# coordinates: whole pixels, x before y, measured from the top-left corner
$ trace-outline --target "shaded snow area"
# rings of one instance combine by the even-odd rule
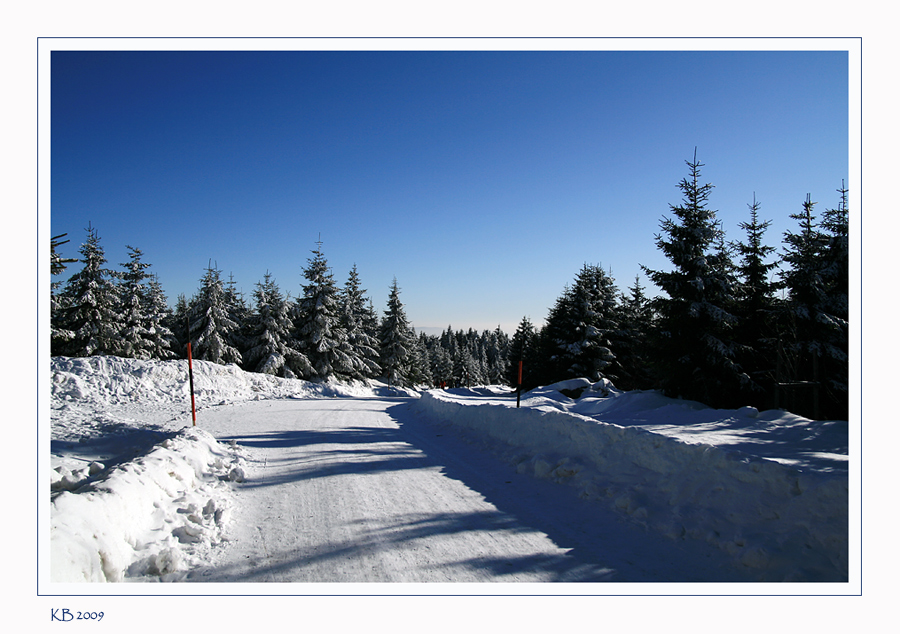
[[[569,381],[523,394],[520,409],[509,389],[494,387],[416,392],[379,384],[321,384],[272,377],[200,361],[193,364],[199,420],[204,409],[253,401],[332,398],[409,397],[410,415],[437,431],[448,428],[524,473],[546,482],[574,488],[585,503],[603,505],[639,534],[653,534],[666,543],[711,543],[744,578],[761,581],[848,581],[848,433],[846,421],[811,421],[783,411],[713,410],[698,403],[669,399],[656,392],[620,392],[607,382]],[[240,532],[234,524],[236,491],[248,472],[249,448],[192,425],[186,361],[142,361],[110,357],[51,359],[50,581],[180,581],[212,559],[213,552]]]
[[[762,581],[846,581],[848,577],[848,522],[847,423],[843,421],[811,421],[783,411],[714,410],[699,403],[669,399],[656,392],[618,392],[610,383],[572,380],[523,394],[519,410],[507,393],[488,388],[426,392],[415,406],[418,412],[442,424],[464,429],[517,466],[518,471],[577,488],[581,497],[610,506],[642,529],[658,532],[674,540],[705,540],[732,556],[734,566],[750,570],[753,578]]]

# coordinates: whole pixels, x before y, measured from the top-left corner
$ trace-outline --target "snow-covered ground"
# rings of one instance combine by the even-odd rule
[[[769,581],[846,581],[848,577],[848,435],[846,422],[808,420],[783,411],[713,410],[697,403],[668,399],[655,392],[619,392],[610,384],[572,381],[526,393],[518,410],[513,395],[498,387],[418,392],[381,385],[317,384],[243,372],[236,367],[194,362],[194,374],[198,411],[255,400],[409,396],[413,414],[432,425],[451,427],[513,465],[518,472],[574,488],[586,503],[604,505],[640,531],[663,535],[674,543],[705,542],[725,554],[750,579]],[[96,357],[79,359],[53,358],[51,388],[49,557],[51,582],[144,580],[151,577],[177,579],[173,572],[202,567],[233,530],[234,489],[247,473],[246,450],[239,442],[219,441],[201,427],[192,427],[186,361],[163,362]],[[563,390],[581,392],[576,399],[563,396]]]
[[[606,381],[593,385],[584,378],[537,389],[524,395],[519,410],[509,395],[494,388],[426,392],[416,405],[421,413],[483,439],[522,472],[578,488],[580,497],[611,506],[637,524],[675,539],[705,540],[730,554],[737,565],[757,571],[759,580],[840,581],[848,577],[848,433],[846,421],[811,421],[783,411],[760,412],[750,407],[734,410],[712,410],[699,403],[669,399],[656,392],[619,392]],[[564,396],[560,390],[580,392],[576,400]]]

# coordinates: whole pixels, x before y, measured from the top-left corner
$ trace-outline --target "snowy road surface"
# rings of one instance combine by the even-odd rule
[[[414,416],[406,398],[333,399],[257,401],[205,409],[197,424],[224,442],[234,440],[248,462],[246,481],[236,485],[232,527],[228,541],[207,565],[190,572],[187,581],[354,582],[444,582],[651,581],[743,581],[721,552],[706,544],[676,543],[625,523],[599,504],[577,498],[576,491],[524,475],[476,445]]]

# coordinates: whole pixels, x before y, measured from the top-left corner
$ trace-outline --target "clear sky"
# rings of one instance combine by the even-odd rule
[[[624,292],[644,265],[665,270],[669,264],[654,246],[660,221],[681,198],[678,186],[696,146],[704,181],[715,185],[710,201],[731,240],[739,240],[755,193],[763,220],[773,220],[766,242],[778,248],[808,192],[820,212],[837,204],[842,179],[848,179],[848,54],[844,51],[711,52],[537,51],[447,52],[167,52],[53,51],[51,59],[51,235],[69,233],[61,254],[75,258],[89,223],[96,228],[112,268],[128,260],[126,245],[140,248],[173,305],[178,294],[193,295],[210,260],[251,299],[254,286],[268,270],[284,292],[296,297],[305,281],[302,272],[318,239],[341,287],[354,263],[376,309],[383,310],[395,276],[410,320],[419,329],[514,329],[524,315],[537,324],[584,263],[603,264]]]

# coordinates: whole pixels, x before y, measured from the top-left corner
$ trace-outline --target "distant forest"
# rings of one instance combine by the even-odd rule
[[[335,281],[319,242],[303,271],[306,282],[296,300],[285,295],[268,272],[255,286],[250,302],[210,263],[193,298],[178,296],[174,311],[139,249],[128,245],[129,259],[120,270],[108,269],[96,228],[88,228],[80,259],[63,259],[56,252],[64,235],[51,238],[51,273],[61,276],[68,265],[79,261],[84,267],[65,281],[51,283],[51,355],[60,356],[112,355],[142,359],[183,359],[190,341],[193,358],[224,364],[235,363],[248,371],[309,380],[377,378],[397,386],[456,386],[503,383],[515,389],[521,360],[523,390],[571,378],[608,379],[620,390],[658,389],[671,396],[697,400],[714,407],[784,408],[812,418],[848,418],[849,227],[847,190],[842,182],[835,205],[816,217],[809,195],[792,217],[797,228],[784,234],[780,251],[766,244],[765,233],[771,222],[759,219],[759,202],[751,201],[742,241],[728,241],[708,201],[712,185],[703,183],[696,154],[679,186],[684,198],[662,220],[654,242],[670,263],[669,270],[641,269],[664,295],[648,298],[638,276],[624,294],[600,265],[585,264],[550,308],[542,328],[524,316],[512,338],[499,328],[482,332],[447,329],[439,336],[416,333],[409,323],[395,278],[383,313],[378,314],[354,267],[342,287]]]

